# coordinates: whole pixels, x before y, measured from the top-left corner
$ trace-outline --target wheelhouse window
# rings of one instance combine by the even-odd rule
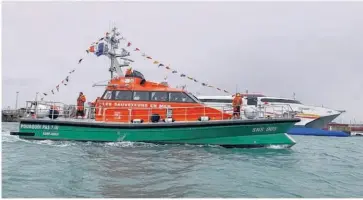
[[[105,92],[101,99],[107,100],[111,100],[112,98],[112,91],[105,91]]]
[[[150,93],[146,91],[134,91],[133,96],[133,100],[138,101],[149,101],[150,99]]]
[[[167,92],[151,92],[151,101],[162,101],[160,102],[168,101],[168,96]]]
[[[275,99],[263,98],[262,97],[261,102],[272,103],[280,103],[295,104],[300,104],[302,103],[296,100],[286,99]]]
[[[195,101],[189,96],[185,93],[183,92],[170,92],[169,95],[169,101],[172,102],[189,103],[194,103]]]
[[[114,98],[116,100],[131,101],[132,99],[132,91],[115,91]]]

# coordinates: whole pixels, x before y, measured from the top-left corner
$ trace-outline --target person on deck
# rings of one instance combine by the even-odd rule
[[[125,77],[131,77],[132,75],[132,69],[130,68],[126,70]]]
[[[237,93],[234,98],[232,102],[233,110],[233,116],[234,118],[238,118],[239,120],[240,116],[240,112],[242,103],[242,98],[240,94],[241,93]]]
[[[83,119],[85,115],[84,110],[84,104],[86,100],[86,98],[83,94],[81,91],[77,100],[77,110],[76,117],[77,119],[79,115],[82,116]]]

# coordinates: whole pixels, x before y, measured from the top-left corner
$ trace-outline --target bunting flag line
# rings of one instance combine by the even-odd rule
[[[159,68],[161,67],[167,69],[165,70],[171,71],[172,74],[178,74],[181,78],[186,78],[196,83],[201,83],[202,86],[216,89],[216,90],[225,92],[226,93],[230,94],[231,93],[226,90],[222,90],[221,88],[215,87],[206,83],[198,81],[198,80],[194,78],[183,73],[181,73],[176,70],[171,68],[170,65],[166,65],[159,61],[154,59],[150,56],[143,52],[137,47],[133,47],[133,43],[122,36],[120,39],[126,41],[126,48],[134,48],[130,51],[136,52],[140,52],[141,56],[150,61]],[[82,64],[83,61],[85,57],[86,56],[91,53],[99,57],[99,56],[108,54],[109,48],[107,44],[109,44],[107,42],[114,39],[114,37],[110,38],[110,33],[106,32],[104,37],[99,38],[96,42],[92,42],[90,46],[85,50],[85,55],[81,57],[78,61],[78,65]],[[69,75],[58,84],[57,84],[55,88],[58,93],[59,91],[60,85],[68,86],[70,75],[71,75],[77,70],[75,69],[74,69],[69,72]],[[51,93],[55,95],[54,88],[45,92],[39,94],[41,94],[41,98],[42,100]]]
[[[178,74],[178,71],[171,68],[170,67],[169,65],[165,66],[164,64],[157,60],[155,60],[150,56],[149,56],[144,52],[141,51],[140,48],[136,47],[132,49],[134,50],[132,51],[136,52],[140,52],[142,57],[144,57],[152,61],[152,64],[156,64],[158,67],[158,68],[163,67],[167,70],[172,72],[174,74]],[[181,77],[185,77],[188,79],[193,81],[197,83],[199,82],[201,82],[196,79],[192,77],[188,76],[185,74],[181,73],[180,76]],[[221,89],[205,83],[201,83],[202,86],[205,86],[211,88],[218,89],[216,90],[221,91],[223,90]],[[128,41],[127,39],[123,37],[122,39],[126,41],[126,47],[129,48],[132,46],[132,42]],[[224,92],[230,94],[231,94],[229,91],[225,90],[222,91]]]
[[[55,89],[58,93],[60,89],[60,85],[62,85],[67,86],[68,84],[70,75],[73,75],[71,74],[75,73],[76,69],[77,68],[70,70],[68,73],[69,75],[58,84],[57,83],[56,87],[51,89],[52,90],[48,90],[48,92],[46,92],[40,93],[41,99],[43,99],[50,94],[55,94]],[[86,51],[86,55],[90,52],[94,51],[96,49],[91,47],[87,50]],[[84,59],[85,56],[82,57],[78,60],[78,64],[81,64]],[[102,37],[101,39],[103,40]]]
[[[96,42],[92,42],[90,46],[85,51],[85,55],[81,57],[78,61],[78,64],[81,64],[85,57],[86,56],[90,53],[92,53],[96,55],[98,57],[107,53],[108,53],[108,45],[103,41],[106,39],[110,39],[109,34],[110,36],[109,32],[106,32],[104,37],[99,38]],[[68,76],[60,82],[56,87],[56,89],[59,93],[59,86],[63,84],[65,86],[67,86],[68,85],[70,76]],[[42,93],[44,96],[40,98],[42,99],[46,98],[44,97],[51,93],[54,94],[54,88],[46,92]],[[74,73],[77,70],[75,69],[74,69],[69,72],[70,75]],[[129,46],[131,46],[131,43],[129,43]],[[138,49],[135,49],[135,51],[138,51]]]

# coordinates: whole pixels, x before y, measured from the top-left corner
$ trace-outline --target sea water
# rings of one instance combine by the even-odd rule
[[[274,147],[261,149],[228,149],[216,146],[168,145],[159,145],[127,142],[111,143],[42,141],[32,141],[22,140],[10,135],[10,131],[17,131],[19,123],[2,123],[2,197],[8,198],[17,197],[116,197],[219,197],[363,197],[363,137],[354,137],[340,138],[336,137],[292,136],[298,143],[290,149]]]

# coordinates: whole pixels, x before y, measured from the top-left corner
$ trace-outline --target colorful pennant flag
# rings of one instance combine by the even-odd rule
[[[104,39],[107,43],[106,39],[109,40],[110,38],[110,33],[106,32],[104,37],[101,38],[97,41],[92,43],[90,47],[85,51],[88,55],[90,52],[95,54],[98,57],[107,54],[109,49],[108,48],[108,44],[104,42],[103,43]],[[170,65],[166,66],[159,61],[155,60],[150,56],[146,56],[145,52],[141,52],[140,48],[134,48],[133,51],[139,51],[141,54],[141,56],[145,57],[153,62],[153,64],[159,65],[158,66],[158,68],[163,67],[167,70],[172,70],[173,75],[174,74],[178,74],[178,71],[174,69],[170,68]],[[187,74],[180,74],[180,77],[185,77],[197,83],[197,82],[200,82],[196,79],[186,75]],[[68,76],[60,83],[66,86],[69,81],[69,76]],[[209,88],[213,88],[215,87],[206,83],[201,83],[202,86],[211,87]],[[132,44],[130,41],[127,41],[126,46],[131,48]],[[81,64],[84,59],[84,57],[83,57],[79,59],[78,64]],[[56,85],[56,89],[59,93],[59,88],[60,84]],[[75,68],[73,70],[68,73],[71,74],[75,72]],[[120,40],[126,40],[126,38],[122,37],[121,36]],[[43,93],[44,96],[46,96],[50,93]],[[52,89],[51,91],[53,95],[54,93],[54,89]],[[226,90],[222,90],[226,93],[230,93]],[[217,88],[216,89],[220,91],[223,89]],[[42,99],[44,98],[43,96]]]

